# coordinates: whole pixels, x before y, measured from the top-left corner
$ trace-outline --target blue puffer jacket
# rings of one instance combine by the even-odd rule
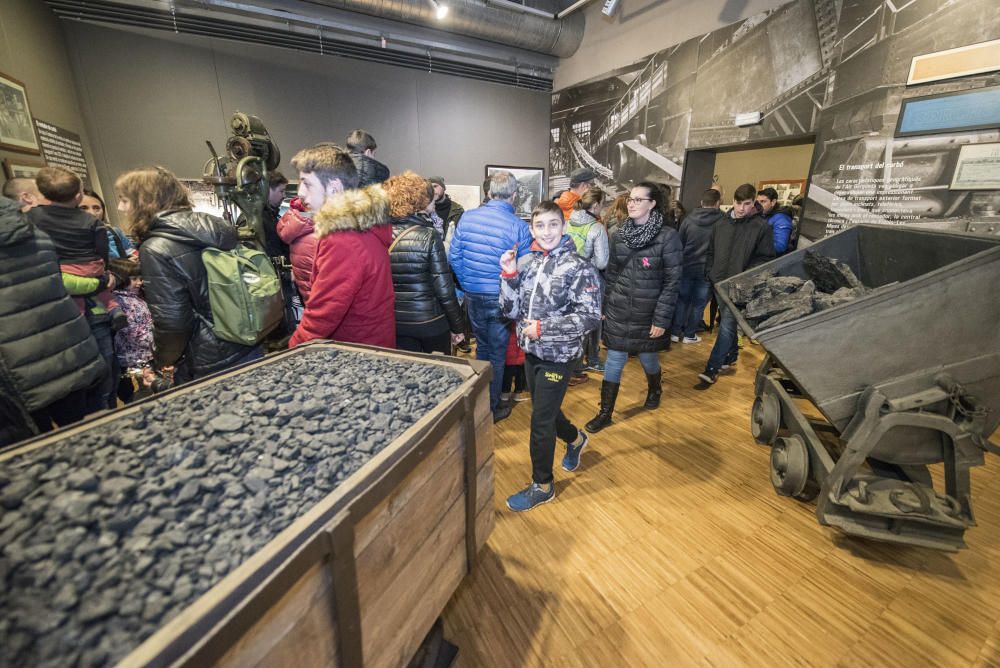
[[[516,246],[518,257],[528,253],[532,240],[528,225],[514,214],[514,208],[510,203],[494,199],[477,208],[466,211],[459,220],[449,250],[448,259],[463,292],[498,296],[500,289],[500,255]]]
[[[765,214],[764,217],[772,228],[774,249],[776,255],[781,255],[788,252],[790,239],[794,226],[790,213],[783,207],[775,207],[769,214]]]

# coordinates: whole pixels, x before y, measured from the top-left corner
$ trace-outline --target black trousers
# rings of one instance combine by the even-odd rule
[[[561,405],[566,393],[569,381],[578,360],[560,363],[547,361],[528,353],[526,357],[525,368],[528,386],[532,396],[532,413],[530,429],[530,453],[532,464],[532,478],[534,483],[547,484],[553,481],[553,465],[556,437],[568,443],[573,442],[578,436],[578,430],[565,416],[561,410]]]
[[[41,434],[53,430],[52,422],[60,428],[81,420],[89,413],[88,404],[93,404],[92,398],[99,392],[98,396],[103,397],[103,384],[97,388],[77,390],[62,398],[30,414]],[[102,405],[99,409],[104,409]]]
[[[447,330],[440,334],[419,337],[402,335],[397,331],[397,349],[414,352],[429,353],[439,352],[446,355],[451,354],[451,333]]]
[[[518,393],[522,392],[525,388],[526,380],[524,365],[505,365],[504,371],[503,382],[501,388],[502,392],[507,393],[513,392]]]

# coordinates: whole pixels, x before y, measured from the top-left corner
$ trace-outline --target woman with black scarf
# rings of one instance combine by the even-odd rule
[[[624,367],[630,353],[636,353],[647,377],[648,391],[644,406],[651,410],[659,407],[661,392],[661,372],[658,353],[669,348],[669,329],[671,325],[682,271],[683,248],[678,233],[664,221],[664,195],[654,183],[644,182],[632,187],[627,203],[629,216],[610,238],[610,256],[606,271],[605,312],[603,339],[608,349],[602,386],[600,411],[586,426],[587,431],[595,433],[610,425]]]

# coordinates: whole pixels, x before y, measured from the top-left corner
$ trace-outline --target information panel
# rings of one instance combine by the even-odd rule
[[[85,188],[89,188],[89,171],[79,135],[36,118],[35,123],[43,156],[47,165],[62,167],[72,170],[80,176]]]
[[[1000,127],[1000,86],[982,89],[907,99],[903,100],[896,129],[896,137],[985,129]]]

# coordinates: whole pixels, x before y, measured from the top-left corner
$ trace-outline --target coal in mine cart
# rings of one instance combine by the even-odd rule
[[[330,349],[419,364],[440,365],[460,375],[460,383],[430,410],[272,539],[127,654],[118,666],[401,666],[410,661],[464,577],[473,570],[477,554],[494,527],[493,489],[494,473],[492,416],[489,405],[490,365],[477,361],[318,341],[195,382],[0,452],[0,463],[90,430],[126,420],[151,402],[184,402],[185,395],[293,357]]]
[[[998,452],[989,441],[1000,419],[1000,237],[930,231],[907,226],[858,225],[717,284],[718,299],[736,314],[739,327],[768,353],[757,373],[750,429],[758,443],[771,445],[770,474],[776,493],[806,501],[817,500],[817,520],[853,535],[950,551],[966,547],[963,533],[974,524],[969,468],[984,464],[985,452]],[[858,298],[773,327],[755,328],[730,298],[765,272],[806,279],[805,252],[841,260],[868,290]],[[929,466],[943,464],[943,490],[935,489]]]

